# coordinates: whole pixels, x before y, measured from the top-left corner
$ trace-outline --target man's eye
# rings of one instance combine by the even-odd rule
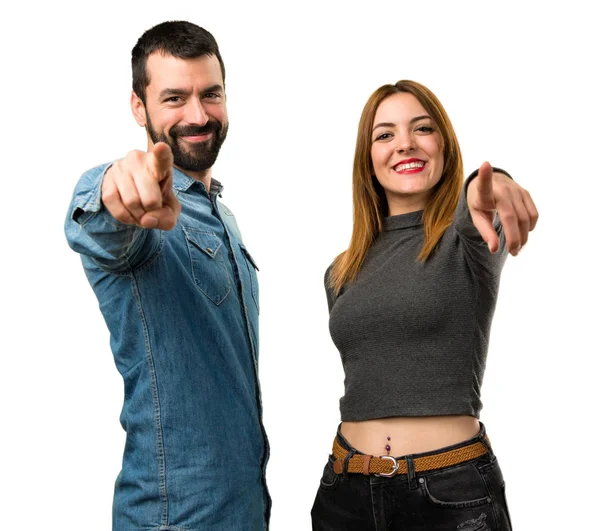
[[[220,94],[211,92],[212,93],[207,93],[203,96],[206,98],[211,99],[216,99],[220,97]]]
[[[178,96],[173,96],[168,98],[164,101],[167,102],[172,103],[176,103],[180,101],[182,99]]]

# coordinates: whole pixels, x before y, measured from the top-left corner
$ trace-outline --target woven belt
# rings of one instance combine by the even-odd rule
[[[440,469],[478,458],[488,453],[488,448],[480,441],[472,444],[437,454],[430,455],[414,458],[414,472],[421,472]],[[348,459],[347,468],[348,473],[360,473],[366,475],[374,474],[379,476],[390,477],[399,474],[408,474],[408,469],[406,459],[389,456],[378,457],[361,454],[356,454]],[[344,467],[344,462],[350,452],[341,446],[336,438],[333,445],[333,454],[336,459],[332,467],[337,474],[342,474]],[[485,441],[489,444],[488,436]]]

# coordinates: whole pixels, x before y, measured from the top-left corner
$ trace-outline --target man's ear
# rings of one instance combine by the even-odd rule
[[[145,106],[141,99],[137,95],[134,90],[132,91],[130,101],[131,109],[134,117],[139,126],[146,127],[147,125]]]

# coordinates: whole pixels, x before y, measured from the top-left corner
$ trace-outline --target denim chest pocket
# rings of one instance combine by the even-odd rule
[[[194,281],[199,290],[215,304],[220,305],[228,295],[231,289],[231,281],[224,262],[226,249],[223,248],[222,242],[215,233],[194,228],[182,226],[185,235],[189,253]]]
[[[260,313],[259,300],[259,291],[257,273],[259,269],[256,264],[256,263],[250,254],[247,249],[243,244],[239,244],[243,254],[250,278],[252,296],[258,312]]]
[[[471,508],[491,504],[492,500],[483,477],[476,466],[472,464],[467,464],[444,470],[440,472],[419,478],[420,487],[429,503],[439,507],[448,508]]]

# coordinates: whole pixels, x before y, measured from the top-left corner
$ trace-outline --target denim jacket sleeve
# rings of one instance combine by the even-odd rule
[[[98,267],[107,272],[122,273],[133,270],[155,254],[160,247],[161,231],[152,229],[144,229],[138,226],[124,224],[116,220],[101,203],[101,186],[104,175],[112,163],[107,163],[92,169],[83,174],[77,184],[70,204],[65,222],[65,234],[70,247],[75,251],[90,258]]]
[[[496,253],[492,254],[473,222],[467,203],[467,189],[472,180],[478,175],[477,169],[467,178],[463,187],[452,225],[464,249],[471,271],[480,276],[495,277],[500,274],[507,257],[506,241],[499,216],[495,214],[493,225],[499,238],[499,247]],[[509,173],[497,168],[493,168],[494,172],[500,172],[510,177]]]

